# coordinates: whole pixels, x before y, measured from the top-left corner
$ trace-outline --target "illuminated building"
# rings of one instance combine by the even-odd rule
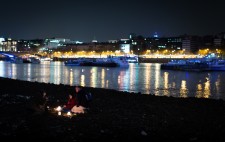
[[[10,39],[12,38],[8,38],[6,39],[4,40],[6,41],[2,41],[2,44],[1,51],[17,51],[17,41],[15,40]]]

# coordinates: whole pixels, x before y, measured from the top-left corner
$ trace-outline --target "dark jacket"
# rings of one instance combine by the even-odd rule
[[[81,106],[85,107],[89,107],[89,105],[85,95],[86,95],[86,91],[82,89],[77,93],[76,94],[77,104],[76,105],[77,107]]]

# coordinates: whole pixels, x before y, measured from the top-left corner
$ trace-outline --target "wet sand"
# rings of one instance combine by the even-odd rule
[[[58,141],[62,142],[82,141],[122,141],[186,141],[225,141],[225,102],[221,100],[190,98],[184,98],[162,97],[135,93],[121,92],[115,90],[95,88],[84,88],[93,94],[93,99],[90,105],[90,109],[84,114],[78,114],[72,117],[58,116],[53,108],[66,102],[68,93],[73,93],[74,86],[49,84],[16,80],[3,78],[0,78],[0,84],[1,88],[0,93],[0,137],[16,141]],[[40,93],[44,89],[50,97],[50,101],[49,105],[50,109],[48,112],[38,113],[31,111],[29,107],[32,102],[32,98]]]

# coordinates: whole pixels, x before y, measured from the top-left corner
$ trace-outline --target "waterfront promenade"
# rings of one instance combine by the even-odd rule
[[[38,114],[29,111],[28,105],[33,97],[38,94],[44,89],[51,98],[49,105],[50,109],[66,102],[67,94],[73,91],[74,86],[64,85],[58,85],[42,83],[14,80],[12,79],[0,78],[1,89],[0,92],[0,137],[16,141],[47,141],[47,140],[64,142],[79,141],[122,141],[196,141],[225,141],[225,102],[221,100],[189,98],[180,98],[152,96],[147,95],[123,92],[108,89],[90,88],[84,88],[93,94],[93,100],[90,109],[86,114],[82,114],[71,117],[58,116],[50,110],[49,112]]]

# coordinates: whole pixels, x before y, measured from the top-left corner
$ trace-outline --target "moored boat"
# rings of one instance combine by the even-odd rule
[[[71,59],[67,61],[64,62],[65,65],[70,66],[91,66],[108,67],[129,67],[129,65],[125,58],[119,57],[108,56],[107,58],[83,58]]]
[[[23,63],[28,63],[39,64],[40,62],[41,61],[37,58],[33,57],[28,57],[30,58],[25,58],[23,59]]]
[[[161,64],[161,69],[176,70],[194,71],[225,71],[225,60],[220,59],[214,54],[210,54],[200,59],[196,59],[180,60],[176,61],[174,60],[165,64]]]
[[[20,57],[14,57],[16,58],[11,58],[10,62],[12,63],[19,64],[23,63],[23,59]]]
[[[209,64],[209,68],[208,71],[225,71],[225,60],[214,60],[208,63]]]

